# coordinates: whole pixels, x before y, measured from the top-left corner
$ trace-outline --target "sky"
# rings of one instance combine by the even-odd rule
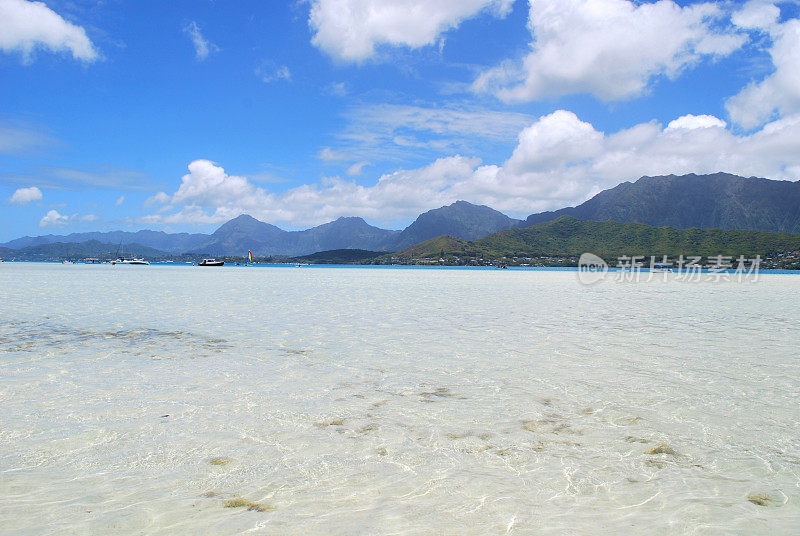
[[[0,242],[27,235],[121,229],[208,232],[243,212],[286,229],[302,229],[344,216],[359,216],[380,227],[402,228],[424,211],[461,200],[490,206],[516,217],[578,204],[604,189],[647,175],[724,172],[792,181],[800,179],[800,10],[799,1],[459,0],[169,0],[45,0],[0,0]]]

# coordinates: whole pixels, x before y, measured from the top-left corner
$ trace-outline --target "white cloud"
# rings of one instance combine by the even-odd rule
[[[43,227],[62,226],[67,224],[70,218],[66,216],[61,215],[58,211],[54,210],[49,210],[45,216],[39,221],[39,226]]]
[[[27,154],[38,150],[44,147],[58,143],[53,139],[38,131],[25,126],[17,125],[0,125],[0,153],[5,154],[16,155]]]
[[[708,115],[696,115],[688,114],[670,122],[668,125],[667,129],[692,129],[718,127],[724,128],[727,126],[726,122],[714,116]]]
[[[193,161],[177,190],[172,196],[160,192],[161,210],[145,218],[144,222],[160,224],[190,223],[195,224],[220,223],[244,213],[272,223],[283,222],[298,226],[319,224],[343,216],[359,216],[376,221],[399,221],[413,217],[423,211],[462,199],[491,206],[518,216],[580,203],[601,190],[644,175],[726,172],[777,179],[796,179],[800,173],[800,114],[773,122],[753,134],[737,136],[719,118],[707,115],[688,115],[678,118],[665,127],[654,120],[612,133],[604,133],[569,111],[559,110],[535,121],[519,133],[517,147],[503,164],[484,164],[478,159],[458,155],[438,159],[424,167],[398,171],[381,176],[374,185],[366,186],[337,177],[327,178],[315,184],[306,184],[278,193],[268,192],[244,177],[227,174],[221,166],[206,160]]]
[[[364,167],[370,164],[368,161],[364,161],[355,163],[347,169],[347,175],[352,176],[357,176],[362,174]]]
[[[287,81],[291,80],[291,71],[286,65],[276,65],[272,62],[268,61],[263,61],[254,71],[257,77],[266,83],[283,80]]]
[[[763,0],[752,0],[748,2],[739,10],[732,15],[732,23],[741,28],[747,29],[766,30],[775,26],[780,16],[780,10],[774,3]]]
[[[458,26],[462,21],[473,17],[482,12],[490,12],[497,16],[504,16],[509,13],[513,0],[392,0],[312,0],[309,18],[309,24],[313,32],[312,43],[337,60],[349,62],[358,62],[373,56],[378,45],[402,46],[416,48],[433,44],[445,32]]]
[[[776,23],[774,19],[769,19],[776,13],[772,12],[762,17],[751,16],[739,18],[739,23],[747,25],[759,25],[768,31],[773,43],[769,51],[774,68],[774,72],[761,81],[751,83],[726,103],[726,107],[733,121],[746,128],[753,128],[763,124],[776,116],[800,112],[800,20],[792,19],[780,24]],[[761,8],[770,7],[761,4]]]
[[[504,146],[515,139],[518,132],[533,121],[534,117],[526,114],[511,112],[501,112],[468,105],[445,105],[438,107],[386,104],[365,104],[349,108],[344,114],[347,124],[343,130],[335,135],[339,143],[335,149],[329,148],[319,155],[326,160],[374,161],[377,155],[384,160],[400,161],[409,158],[418,158],[420,154],[426,154],[430,157],[474,152],[486,149],[488,145]]]
[[[87,62],[95,61],[99,56],[97,51],[82,27],[69,23],[42,2],[32,2],[25,0],[0,0],[0,50],[7,53],[20,52],[26,62],[31,61],[35,50],[39,48],[49,49],[54,52],[70,52],[73,58]]]
[[[728,172],[746,176],[758,176],[776,179],[796,179],[800,171],[800,116],[771,123],[752,135],[735,135],[722,120],[711,116],[684,116],[673,121],[665,128],[656,122],[643,123],[611,134],[602,133],[570,112],[558,111],[542,118],[520,135],[519,145],[507,162],[483,179],[486,194],[485,201],[494,201],[496,208],[516,211],[553,209],[581,202],[599,191],[645,175]]]
[[[331,162],[339,160],[343,160],[348,157],[335,151],[329,147],[324,147],[318,152],[317,157],[319,159],[327,162]]]
[[[349,86],[346,82],[340,82],[338,83],[333,83],[326,87],[327,92],[334,96],[340,97],[344,97],[348,95],[350,91]]]
[[[42,192],[38,187],[32,186],[30,187],[17,189],[9,199],[10,204],[21,205],[27,204],[33,201],[37,201],[42,199]]]
[[[46,214],[39,222],[39,227],[59,227],[64,226],[72,222],[95,222],[100,218],[95,214],[84,214],[82,215],[77,213],[70,215],[62,215],[57,210],[51,209]]]
[[[173,209],[148,216],[142,220],[148,223],[191,223],[195,224],[222,223],[245,212],[265,221],[290,223],[296,225],[309,225],[322,223],[343,215],[355,215],[382,220],[399,219],[432,207],[431,203],[444,203],[450,196],[442,192],[450,185],[469,176],[480,160],[456,156],[438,160],[422,168],[411,170],[401,170],[381,177],[375,186],[368,187],[335,177],[323,179],[319,184],[307,184],[287,190],[279,194],[267,192],[251,183],[247,178],[227,174],[221,166],[206,160],[196,160],[189,165],[189,174],[183,176],[180,187],[169,199],[167,209]]]
[[[155,204],[162,204],[169,203],[170,199],[169,195],[162,191],[161,191],[146,199],[143,206],[147,207]]]
[[[125,196],[123,195],[118,198],[115,203],[115,206],[119,206],[123,204],[125,200]]]
[[[707,56],[716,57],[728,55],[744,44],[747,36],[715,31],[714,26],[723,13],[714,3],[703,3],[682,7],[670,0],[663,0],[653,3],[642,3],[625,0],[531,0],[528,24],[533,36],[532,51],[520,62],[508,61],[481,74],[472,85],[475,91],[492,93],[506,102],[523,102],[562,95],[588,93],[606,101],[618,100],[642,94],[654,78],[661,76],[675,78],[684,70]]]
[[[192,41],[196,54],[196,59],[199,61],[203,61],[208,57],[210,53],[218,51],[220,47],[209,41],[203,36],[199,26],[195,21],[190,21],[183,29],[184,33],[188,35]]]

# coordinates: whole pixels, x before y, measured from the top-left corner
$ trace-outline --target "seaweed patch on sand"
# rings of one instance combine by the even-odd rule
[[[656,455],[662,454],[674,456],[680,455],[673,449],[669,446],[665,444],[660,444],[655,447],[649,450],[645,451],[645,454]]]
[[[329,421],[322,421],[314,423],[315,427],[322,429],[333,426],[344,426],[344,419],[334,419]]]
[[[752,493],[747,495],[747,500],[752,503],[758,506],[765,507],[773,506],[777,506],[779,501],[776,498],[764,493]]]
[[[249,511],[266,512],[275,510],[275,507],[271,505],[265,505],[261,503],[255,502],[239,497],[226,500],[223,504],[223,508],[245,508]]]

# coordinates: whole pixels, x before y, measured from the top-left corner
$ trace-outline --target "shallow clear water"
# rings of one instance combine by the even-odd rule
[[[101,266],[4,263],[0,265],[0,529],[3,534],[621,534],[797,534],[800,523],[800,275],[763,275],[758,283],[609,282],[581,287],[574,272],[298,268],[203,269],[187,266]]]

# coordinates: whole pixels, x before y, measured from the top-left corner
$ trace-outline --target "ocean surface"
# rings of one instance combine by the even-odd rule
[[[620,534],[777,535],[800,533],[800,275],[765,274],[756,282],[678,282],[674,273],[639,282],[604,281],[592,286],[580,285],[575,271],[273,268],[199,268],[191,266],[129,266],[2,263],[0,269],[0,528],[2,535],[171,534],[356,535]]]

